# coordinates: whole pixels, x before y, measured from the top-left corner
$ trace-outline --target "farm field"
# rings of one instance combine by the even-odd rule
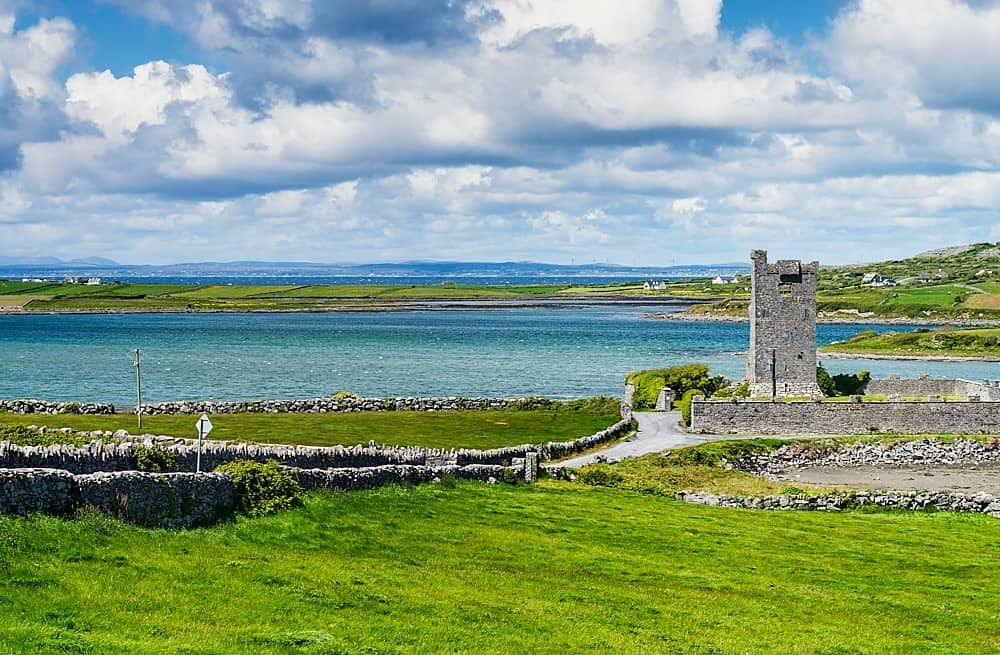
[[[210,438],[220,440],[323,446],[367,444],[371,439],[381,444],[416,446],[432,448],[468,448],[487,449],[518,444],[570,440],[597,432],[619,421],[618,400],[586,402],[576,409],[565,406],[558,409],[433,412],[399,411],[313,414],[285,413],[271,414],[257,413],[219,414],[211,417],[214,427]],[[125,429],[132,433],[148,433],[188,438],[197,437],[194,415],[164,415],[144,416],[142,431],[137,430],[135,416],[126,414],[110,415],[27,415],[0,413],[0,427],[20,425],[43,425],[55,429],[66,427],[87,431]]]
[[[1000,545],[1000,522],[987,516],[946,513],[784,512],[745,511],[690,505],[662,497],[564,482],[544,482],[534,487],[459,483],[348,493],[310,493],[303,508],[264,518],[240,519],[208,529],[177,531],[139,529],[90,512],[77,519],[0,517],[0,607],[0,653],[442,653],[608,653],[979,654],[999,652],[1000,572],[995,565]]]

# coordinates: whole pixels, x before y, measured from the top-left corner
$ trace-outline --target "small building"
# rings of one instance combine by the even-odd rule
[[[93,286],[100,285],[101,283],[101,278],[99,277],[89,277],[85,283],[87,285]]]
[[[720,276],[716,276],[712,281],[713,286],[714,285],[721,285],[726,283],[726,280]]]
[[[667,285],[666,281],[646,281],[643,285],[643,290],[651,290],[662,291],[667,289]]]

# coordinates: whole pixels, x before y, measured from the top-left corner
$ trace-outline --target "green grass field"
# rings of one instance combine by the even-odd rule
[[[302,508],[271,517],[239,520],[207,529],[178,532],[134,528],[93,513],[78,519],[0,517],[0,652],[4,654],[105,653],[222,654],[600,653],[869,655],[900,654],[980,655],[1000,652],[1000,568],[1000,521],[982,515],[844,512],[839,514],[747,511],[696,506],[627,491],[549,482],[533,487],[463,483],[349,493],[311,493]]]
[[[901,333],[889,332],[878,336],[872,331],[862,332],[845,341],[824,346],[819,350],[823,352],[834,352],[872,354],[930,356],[937,355],[1000,357],[1000,329],[953,329],[951,330],[922,330]]]
[[[309,414],[285,413],[274,414],[250,413],[213,415],[211,439],[324,446],[366,444],[371,440],[384,444],[447,448],[470,448],[485,449],[527,443],[568,440],[592,434],[619,421],[619,407],[615,400],[599,402],[586,409],[560,409],[434,412],[388,411],[382,412]],[[137,434],[136,417],[131,415],[23,415],[0,412],[0,427],[11,425],[43,425],[53,428],[69,427],[86,431],[124,429]],[[197,437],[194,415],[144,416],[142,432],[189,438]]]

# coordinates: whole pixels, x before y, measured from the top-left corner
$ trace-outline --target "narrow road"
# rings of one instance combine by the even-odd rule
[[[609,448],[558,462],[558,466],[577,467],[600,461],[614,462],[624,459],[637,457],[674,448],[713,441],[737,438],[731,435],[713,435],[691,434],[682,431],[679,426],[681,418],[680,412],[636,412],[632,414],[639,424],[637,433],[625,441],[617,443]]]

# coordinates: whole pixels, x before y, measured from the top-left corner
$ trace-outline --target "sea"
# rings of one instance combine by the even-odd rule
[[[631,370],[694,362],[708,363],[712,371],[739,380],[744,375],[749,326],[739,323],[651,320],[646,314],[683,310],[676,305],[574,305],[525,308],[496,306],[485,309],[435,309],[423,311],[296,313],[58,314],[0,314],[0,398],[94,401],[130,407],[136,400],[134,349],[139,349],[144,402],[175,400],[237,400],[321,397],[345,390],[369,396],[543,396],[566,399],[600,394],[621,395],[625,375]],[[1000,377],[1000,363],[824,359],[820,361],[833,373],[869,370],[875,375],[958,377],[975,380]],[[818,325],[818,341],[822,344],[846,338],[861,330],[909,330],[917,326],[844,325]]]

